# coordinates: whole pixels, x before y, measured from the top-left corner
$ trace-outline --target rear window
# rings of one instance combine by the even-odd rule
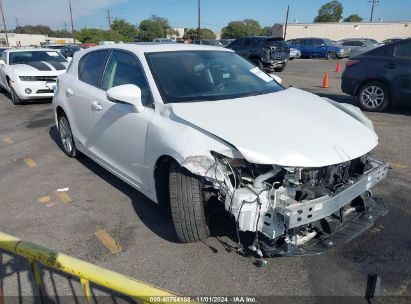
[[[401,57],[410,58],[411,60],[411,42],[407,42],[409,43],[405,43],[396,45],[395,50],[395,54],[393,55],[397,57]]]

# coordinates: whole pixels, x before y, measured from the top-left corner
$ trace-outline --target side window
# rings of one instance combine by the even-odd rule
[[[78,74],[79,80],[99,88],[101,87],[101,80],[104,69],[105,63],[110,50],[103,50],[99,51],[95,51],[87,54],[81,58],[79,63],[78,70]]]
[[[409,43],[400,44],[396,45],[395,50],[394,56],[397,57],[401,57],[410,58],[411,60],[411,42],[407,42]]]
[[[2,59],[5,63],[6,65],[7,63],[7,53],[6,52],[2,52],[1,55],[1,61]]]
[[[242,46],[244,39],[238,39],[234,41],[229,45],[232,47],[238,47]]]
[[[126,84],[133,84],[139,87],[141,91],[142,97],[142,103],[147,106],[152,104],[152,99],[148,83],[146,79],[144,70],[136,56],[126,52],[120,51],[115,50],[110,57],[104,74],[102,85],[103,90],[107,90],[113,87]]]

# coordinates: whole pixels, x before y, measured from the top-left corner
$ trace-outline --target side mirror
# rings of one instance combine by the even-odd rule
[[[0,65],[5,65],[5,62],[4,61],[0,59]]]
[[[121,103],[125,103],[133,105],[137,111],[139,113],[144,111],[144,107],[142,103],[141,96],[141,91],[139,87],[135,85],[131,84],[124,84],[126,85],[121,85],[110,88],[107,92],[107,98],[111,101]]]

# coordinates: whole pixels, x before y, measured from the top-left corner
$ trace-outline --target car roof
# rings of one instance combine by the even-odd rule
[[[19,52],[36,51],[57,52],[56,50],[47,48],[25,48],[23,49],[7,49],[3,52],[9,52],[7,53],[14,52]]]
[[[146,53],[157,52],[187,51],[194,50],[201,51],[199,50],[218,51],[222,51],[233,52],[232,50],[226,49],[220,47],[205,45],[172,43],[168,44],[151,42],[146,42],[144,43],[116,44],[96,46],[88,49],[77,52],[77,53],[82,54],[98,50],[111,49],[120,49],[142,54]]]

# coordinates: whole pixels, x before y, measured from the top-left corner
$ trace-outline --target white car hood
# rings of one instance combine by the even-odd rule
[[[11,65],[10,68],[16,73],[20,75],[24,73],[29,76],[34,75],[58,75],[65,72],[69,63],[64,62],[60,63],[57,62],[40,61],[27,64],[21,64]]]
[[[184,103],[176,103],[171,105],[174,114],[187,122],[215,135],[236,147],[247,161],[260,164],[274,164],[289,167],[320,167],[339,163],[354,159],[371,151],[378,143],[378,138],[372,127],[372,123],[353,106],[334,103],[318,96],[295,88],[291,88],[280,92],[237,99],[215,101]]]

